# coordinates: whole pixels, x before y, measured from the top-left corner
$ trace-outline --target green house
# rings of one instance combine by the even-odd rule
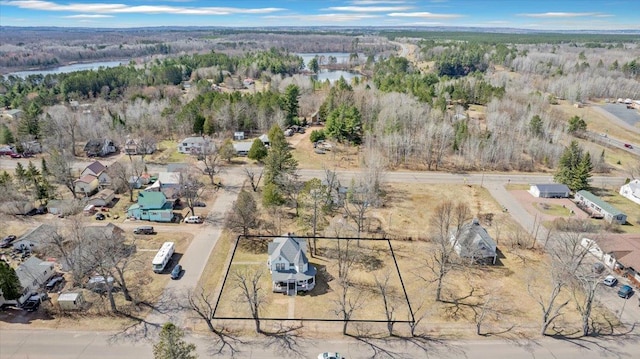
[[[127,216],[130,218],[134,218],[140,220],[144,220],[160,222],[171,222],[174,217],[172,203],[168,202],[166,196],[161,192],[149,192],[141,191],[138,195],[137,204],[131,205],[127,211]]]

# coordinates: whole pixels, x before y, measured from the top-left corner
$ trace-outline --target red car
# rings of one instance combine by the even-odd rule
[[[631,149],[633,149],[633,146],[630,144],[624,144],[624,147]]]
[[[12,158],[22,158],[22,156],[20,154],[16,153],[11,153],[8,155]]]

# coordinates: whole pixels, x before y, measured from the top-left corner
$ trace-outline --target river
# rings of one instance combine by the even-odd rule
[[[18,77],[25,78],[31,75],[41,75],[45,76],[51,74],[68,73],[77,71],[92,70],[96,70],[100,68],[107,68],[119,66],[127,62],[121,61],[102,61],[104,62],[80,63],[72,64],[44,70],[36,70],[22,71],[10,73],[4,76],[8,77],[8,76],[12,75]]]
[[[128,62],[122,61],[102,61],[104,62],[83,63],[79,63],[43,70],[34,70],[14,72],[4,76],[7,77],[11,75],[23,78],[33,75],[41,75],[45,76],[51,74],[68,73],[77,71],[92,70],[96,70],[100,68],[107,68],[119,66]],[[357,77],[362,77],[358,73],[342,70],[321,69],[314,77],[318,81],[323,82],[328,80],[332,83],[342,77],[348,82]],[[350,53],[342,53],[336,52],[334,53],[299,53],[298,55],[303,58],[305,67],[312,58],[316,56],[324,59],[324,63],[328,63],[330,57],[335,57],[338,64],[343,64],[349,62]],[[364,59],[364,54],[359,54],[360,59]]]

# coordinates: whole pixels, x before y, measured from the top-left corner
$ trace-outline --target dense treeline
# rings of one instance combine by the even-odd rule
[[[177,119],[188,124],[192,124],[193,133],[211,135],[219,133],[227,133],[233,131],[246,131],[251,132],[268,130],[274,123],[283,124],[284,115],[280,107],[282,98],[278,93],[269,91],[247,94],[236,92],[228,93],[208,92],[198,96],[183,107],[177,115]]]
[[[0,105],[16,108],[27,106],[27,94],[38,93],[38,105],[51,105],[58,101],[64,101],[72,99],[81,99],[98,97],[115,100],[124,94],[129,87],[176,85],[190,79],[192,71],[203,66],[215,66],[227,73],[234,73],[238,67],[255,69],[254,73],[259,75],[265,72],[270,74],[291,75],[303,68],[303,61],[301,57],[273,49],[266,52],[248,53],[238,57],[231,57],[213,52],[209,54],[189,56],[182,56],[175,59],[169,59],[154,62],[144,67],[131,65],[106,68],[43,76],[39,75],[32,75],[24,79],[14,76],[0,79],[0,85],[7,90],[0,94]],[[28,102],[34,101],[30,97]]]
[[[455,41],[461,41],[479,44],[566,44],[589,43],[590,47],[599,46],[610,48],[614,46],[622,46],[621,43],[639,43],[638,35],[617,33],[608,34],[600,33],[577,33],[573,32],[557,33],[550,32],[522,33],[493,32],[485,31],[381,31],[380,34],[392,40],[399,38],[418,38],[428,40],[441,40],[445,39]]]
[[[378,89],[385,92],[393,92],[408,93],[413,95],[423,102],[430,102],[439,95],[436,105],[444,110],[450,99],[464,105],[471,104],[487,104],[495,96],[501,97],[504,93],[504,87],[493,86],[484,80],[481,74],[473,77],[460,79],[455,81],[445,81],[446,77],[441,79],[435,73],[422,73],[413,68],[406,58],[391,57],[386,60],[377,63],[374,71],[373,82]],[[467,61],[458,57],[450,58],[443,56],[448,63],[455,64],[454,67],[464,67]],[[453,77],[468,75],[462,73]],[[440,83],[440,86],[435,86]]]

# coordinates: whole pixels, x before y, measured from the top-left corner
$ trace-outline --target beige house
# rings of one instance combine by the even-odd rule
[[[78,194],[82,194],[87,197],[94,193],[98,189],[99,183],[98,177],[89,174],[81,177],[74,182],[74,191]]]

